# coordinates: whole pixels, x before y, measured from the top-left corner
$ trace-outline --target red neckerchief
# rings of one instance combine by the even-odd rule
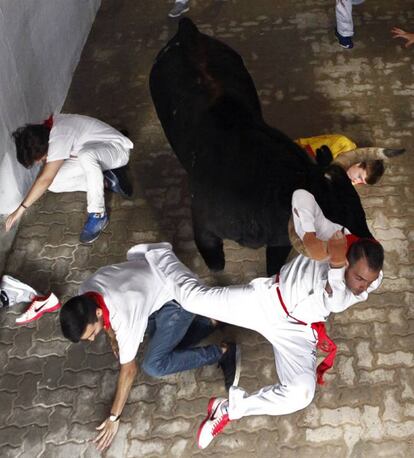
[[[353,234],[349,234],[344,237],[346,237],[347,245],[347,249],[349,250],[351,246],[352,245],[356,242],[360,240],[361,240],[361,238]]]
[[[96,304],[97,302],[98,307],[102,310],[103,324],[105,330],[109,329],[111,327],[109,315],[109,311],[105,303],[102,295],[98,293],[90,291],[91,292],[88,292],[84,293],[84,295],[91,298]]]
[[[53,114],[49,116],[49,118],[44,121],[43,124],[45,126],[50,130],[52,129],[53,125]]]
[[[369,238],[359,237],[353,234],[349,234],[344,237],[346,237],[347,245],[347,250],[349,250],[352,245],[356,242],[364,240],[371,241],[371,242],[379,244],[380,242],[373,238]]]
[[[323,352],[328,353],[322,362],[318,366],[316,371],[317,377],[317,383],[321,385],[324,384],[323,375],[324,377],[325,372],[333,366],[335,360],[337,349],[336,344],[331,340],[327,334],[325,324],[324,322],[316,322],[311,324],[311,328],[316,332],[318,337],[317,348]],[[280,304],[287,316],[294,320],[299,324],[304,325],[308,324],[297,319],[290,315],[284,302],[278,285],[277,285],[276,289]],[[275,280],[276,284],[279,283],[279,274],[277,274]]]

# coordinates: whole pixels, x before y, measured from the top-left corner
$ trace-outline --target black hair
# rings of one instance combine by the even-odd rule
[[[96,323],[98,319],[96,313],[98,306],[92,298],[84,295],[80,295],[72,298],[63,305],[60,312],[60,321],[62,332],[65,337],[73,342],[78,343],[85,331],[88,324]]]
[[[384,250],[381,244],[375,240],[369,239],[360,239],[352,244],[348,251],[347,256],[348,261],[351,268],[357,262],[362,258],[366,259],[370,270],[377,272],[381,270],[383,266],[384,258]]]
[[[372,185],[377,183],[383,175],[385,170],[384,164],[383,160],[371,160],[367,161],[360,162],[360,167],[366,170],[367,175],[365,180],[367,184]]]
[[[47,126],[40,124],[28,124],[15,130],[12,134],[16,147],[17,158],[18,162],[26,168],[32,167],[36,160],[39,160],[47,154],[49,140],[50,130]]]

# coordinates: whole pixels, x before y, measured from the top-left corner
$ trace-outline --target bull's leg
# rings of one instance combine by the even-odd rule
[[[287,258],[291,249],[291,245],[285,246],[266,246],[266,261],[267,275],[270,276],[280,272],[281,267],[284,265]]]
[[[210,231],[203,229],[197,228],[194,225],[194,234],[195,242],[200,253],[209,269],[213,271],[220,271],[224,269],[225,263],[225,259],[223,247],[223,240],[214,234]]]

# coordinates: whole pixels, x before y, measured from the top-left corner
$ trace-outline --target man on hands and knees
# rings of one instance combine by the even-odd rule
[[[215,330],[218,323],[208,318],[198,317],[182,308],[173,298],[173,294],[147,262],[146,253],[157,247],[171,248],[170,244],[140,245],[129,250],[126,262],[101,268],[81,285],[79,295],[72,298],[62,306],[60,319],[63,335],[73,342],[86,341],[94,341],[97,335],[103,330],[107,333],[114,353],[120,363],[120,369],[114,401],[107,417],[97,429],[100,431],[94,441],[99,450],[105,450],[110,445],[118,429],[120,417],[137,373],[136,353],[147,329],[149,340],[142,365],[143,370],[150,376],[158,377],[217,363],[223,371],[227,389],[237,383],[239,375],[239,358],[238,347],[233,343],[223,343],[219,345],[196,346],[198,342]]]
[[[228,399],[213,396],[208,405],[207,416],[200,426],[197,436],[198,447],[205,448],[218,435],[229,422],[249,415],[284,415],[303,409],[312,401],[317,383],[323,383],[323,373],[332,366],[337,348],[327,335],[324,324],[331,313],[338,313],[358,302],[367,300],[369,293],[380,286],[384,255],[382,246],[373,239],[348,239],[353,242],[348,248],[345,236],[338,230],[328,242],[329,260],[319,261],[300,255],[284,266],[276,277],[255,279],[247,285],[224,287],[208,287],[200,283],[196,276],[181,263],[170,249],[158,249],[147,253],[147,260],[169,286],[176,300],[188,311],[227,323],[255,330],[264,336],[273,346],[279,383],[261,388],[251,395],[241,388],[231,387]],[[316,348],[329,352],[324,361],[316,368]]]

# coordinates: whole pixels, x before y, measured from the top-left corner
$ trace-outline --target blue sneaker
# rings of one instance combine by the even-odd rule
[[[352,49],[354,45],[353,44],[352,37],[345,37],[339,34],[336,28],[335,29],[335,34],[338,40],[339,44],[339,45],[346,49]]]
[[[105,228],[108,224],[109,220],[107,213],[106,212],[102,214],[96,213],[89,213],[88,218],[82,231],[80,235],[80,242],[86,244],[94,242]]]
[[[132,195],[132,187],[128,179],[126,172],[126,167],[120,167],[120,168],[108,170],[103,172],[104,176],[104,187],[109,190],[113,192],[118,193],[122,196],[129,199]]]

